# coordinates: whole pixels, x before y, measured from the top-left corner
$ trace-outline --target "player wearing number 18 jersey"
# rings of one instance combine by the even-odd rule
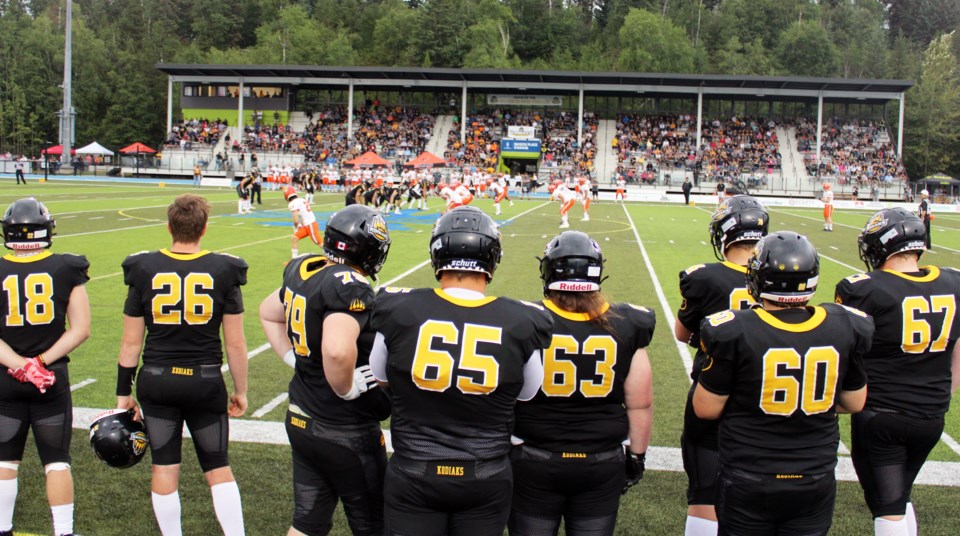
[[[514,490],[509,527],[511,536],[556,536],[562,519],[568,536],[614,534],[621,493],[640,480],[652,424],[652,378],[647,350],[655,325],[655,314],[646,308],[620,303],[610,305],[600,293],[604,260],[598,244],[583,232],[567,231],[548,242],[540,267],[546,299],[542,303],[550,311],[554,321],[551,344],[544,354],[544,384],[532,400],[517,404],[515,435],[522,443],[513,449]],[[629,452],[625,453],[622,442],[630,438]]]
[[[239,417],[246,411],[247,353],[243,330],[243,304],[240,286],[246,284],[247,265],[241,258],[202,250],[199,242],[205,232],[210,206],[203,197],[181,194],[168,208],[168,229],[174,239],[170,249],[134,254],[123,260],[124,281],[129,288],[124,308],[124,327],[119,358],[117,390],[118,409],[138,409],[131,395],[135,373],[137,396],[150,442],[152,458],[152,502],[162,535],[181,535],[178,487],[183,424],[190,430],[199,461],[212,493],[215,510],[222,529],[227,536],[244,534],[240,495],[228,461],[228,416]],[[221,369],[223,354],[220,336],[221,326],[235,391],[228,399]],[[143,366],[136,374],[142,348]]]
[[[919,265],[919,259],[925,248],[925,230],[923,222],[915,215],[901,208],[882,210],[871,217],[859,237],[860,255],[870,272],[845,278],[836,286],[836,301],[859,309],[873,316],[876,326],[872,348],[863,358],[870,382],[865,411],[852,417],[852,459],[868,505],[875,519],[875,530],[877,535],[904,535],[917,533],[915,513],[911,501],[912,485],[928,454],[940,439],[952,394],[960,382],[960,345],[955,344],[960,331],[957,307],[960,296],[960,273],[953,269]]]
[[[324,256],[312,255],[297,259],[285,267],[282,287],[265,299],[260,308],[261,322],[273,348],[296,370],[289,386],[289,406],[285,424],[293,455],[294,510],[290,535],[324,535],[330,532],[336,503],[341,499],[352,534],[359,536],[381,536],[383,529],[383,479],[387,461],[380,421],[389,416],[389,400],[373,381],[367,359],[375,336],[368,323],[375,298],[366,276],[376,277],[389,251],[390,239],[384,218],[373,208],[355,205],[340,210],[328,220],[324,237]]]
[[[552,321],[542,306],[483,295],[501,257],[500,231],[491,218],[475,207],[454,208],[437,221],[430,240],[431,260],[441,289],[385,289],[378,295],[372,323],[377,334],[370,360],[375,378],[389,383],[392,402],[391,436],[395,452],[389,463],[384,487],[386,535],[427,536],[453,535],[500,536],[507,524],[513,479],[508,455],[516,401],[534,397],[542,382],[541,350],[549,346]]]
[[[719,438],[720,469],[716,505],[720,535],[826,535],[831,526],[836,488],[834,475],[839,437],[836,411],[856,412],[862,409],[866,394],[866,380],[861,357],[869,348],[874,325],[867,314],[832,303],[814,307],[805,306],[815,291],[819,274],[819,258],[810,242],[793,232],[778,232],[761,239],[748,265],[748,289],[762,307],[717,313],[702,321],[700,342],[707,356],[692,402],[699,418],[720,419]]]
[[[688,476],[687,500],[688,508],[685,530],[686,536],[708,536],[716,534],[716,515],[713,507],[716,495],[716,478],[718,470],[717,422],[698,419],[692,408],[692,398],[706,356],[700,346],[700,324],[705,317],[721,311],[744,309],[755,303],[746,288],[745,267],[757,241],[767,234],[769,219],[767,210],[752,196],[741,195],[733,197],[722,203],[711,218],[709,229],[714,256],[722,262],[695,265],[680,273],[680,290],[682,301],[674,327],[676,340],[690,344],[697,349],[691,372],[692,385],[687,398],[681,442],[684,469]]]

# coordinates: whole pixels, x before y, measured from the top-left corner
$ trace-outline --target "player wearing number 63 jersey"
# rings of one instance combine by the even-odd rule
[[[566,534],[601,536],[614,534],[621,494],[640,480],[652,424],[652,380],[647,348],[656,323],[652,310],[627,304],[609,304],[600,292],[604,259],[597,243],[584,233],[570,230],[550,240],[539,265],[546,299],[541,303],[550,311],[554,321],[551,346],[544,352],[544,384],[532,401],[517,403],[515,435],[522,443],[513,448],[514,493],[509,525],[512,536],[555,536],[563,519]],[[622,442],[629,437],[629,451],[625,453]]]
[[[872,348],[863,358],[870,382],[865,410],[852,418],[852,458],[868,505],[875,519],[875,530],[878,535],[917,534],[916,518],[910,496],[913,483],[927,456],[939,440],[944,429],[944,415],[949,409],[952,394],[960,383],[960,345],[955,344],[960,332],[957,304],[960,299],[960,273],[953,269],[919,265],[919,259],[925,248],[925,230],[923,222],[915,215],[901,208],[883,210],[871,216],[859,238],[860,255],[870,272],[845,278],[836,286],[836,301],[859,309],[872,316],[876,324]]]
[[[240,495],[228,461],[228,416],[239,417],[246,411],[247,354],[243,328],[243,303],[240,287],[246,283],[247,263],[236,257],[202,250],[200,241],[206,230],[210,206],[204,198],[190,194],[178,196],[168,208],[168,228],[173,240],[171,248],[131,255],[122,262],[124,281],[129,288],[124,308],[124,327],[119,358],[117,390],[118,408],[139,410],[131,395],[133,380],[136,374],[137,396],[150,442],[152,458],[152,503],[162,535],[181,535],[178,487],[183,424],[190,430],[200,464],[212,493],[215,510],[225,536],[244,534]],[[220,337],[221,326],[235,392],[228,398],[220,366],[224,357]],[[142,348],[143,366],[136,372]]]
[[[70,466],[72,407],[68,369],[69,353],[86,340],[90,331],[89,303],[84,284],[88,281],[86,257],[66,254],[53,254],[45,248],[51,247],[54,222],[45,206],[33,197],[15,201],[5,212],[2,223],[4,245],[13,252],[0,259],[0,406],[0,534],[11,535],[18,485],[18,471],[24,454],[28,432],[32,429],[40,460],[46,474],[47,498],[51,508],[54,535],[72,534],[73,530],[73,481]]]
[[[483,295],[501,257],[500,231],[492,219],[474,206],[451,210],[437,221],[430,240],[431,261],[441,289],[385,289],[378,294],[372,323],[377,334],[370,360],[375,378],[389,384],[392,401],[391,436],[395,452],[389,464],[385,481],[385,534],[426,536],[455,535],[489,536],[502,534],[507,522],[513,480],[508,456],[516,401],[534,397],[543,379],[541,351],[548,346],[552,320],[542,306]]]
[[[693,400],[697,417],[720,420],[718,493],[717,498],[718,534],[755,535],[785,534],[826,535],[832,523],[836,487],[834,475],[839,437],[836,411],[856,412],[862,409],[866,394],[866,380],[861,355],[869,349],[874,323],[865,313],[832,303],[811,307],[806,305],[815,292],[819,273],[819,259],[808,239],[791,232],[778,232],[761,239],[748,265],[748,290],[763,307],[717,313],[702,321],[700,342],[707,356]]]
[[[383,479],[387,461],[380,421],[389,416],[389,400],[371,377],[368,357],[375,335],[368,324],[375,297],[366,276],[376,277],[389,252],[390,239],[384,218],[373,208],[353,205],[334,213],[327,223],[324,238],[325,256],[312,255],[294,260],[285,268],[282,287],[264,300],[260,307],[260,319],[273,349],[296,370],[288,388],[290,404],[285,424],[293,455],[294,511],[290,535],[324,535],[330,532],[336,503],[341,499],[352,533],[359,536],[381,535],[383,530]]]
[[[751,196],[741,195],[730,198],[720,205],[711,218],[709,233],[715,257],[722,262],[695,265],[680,273],[680,290],[682,301],[674,327],[675,336],[678,341],[687,343],[697,349],[691,372],[692,385],[687,398],[681,444],[684,468],[688,478],[687,496],[688,508],[685,529],[686,536],[711,536],[716,534],[716,515],[714,509],[718,468],[717,422],[697,418],[692,408],[692,399],[706,355],[700,347],[700,324],[705,317],[721,311],[744,309],[755,303],[746,288],[746,264],[757,241],[767,234],[769,223],[768,213],[760,202]]]

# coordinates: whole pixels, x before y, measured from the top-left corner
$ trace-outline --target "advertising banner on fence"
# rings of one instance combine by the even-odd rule
[[[535,137],[536,128],[532,126],[507,126],[507,138],[514,139],[534,139]]]
[[[531,153],[539,155],[541,148],[541,141],[536,139],[530,140],[523,140],[503,138],[501,145],[501,153]]]
[[[517,95],[495,94],[491,94],[487,96],[487,103],[492,106],[504,105],[523,106],[555,106],[559,107],[563,105],[563,97],[559,96],[541,95]]]

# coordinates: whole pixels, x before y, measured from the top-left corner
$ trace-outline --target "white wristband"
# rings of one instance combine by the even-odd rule
[[[282,358],[283,362],[292,368],[294,368],[296,363],[295,353],[292,347],[291,349],[286,352]]]

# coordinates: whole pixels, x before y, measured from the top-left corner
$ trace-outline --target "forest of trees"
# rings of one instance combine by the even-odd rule
[[[783,75],[915,80],[916,86],[907,93],[905,159],[911,178],[938,171],[960,176],[960,31],[960,2],[953,0],[272,0],[75,0],[73,10],[73,83],[79,143],[96,139],[112,148],[136,140],[161,140],[166,121],[166,77],[154,68],[154,63],[205,63],[403,66]],[[61,106],[65,0],[0,0],[0,152],[36,154],[45,140],[57,140],[57,111]]]

